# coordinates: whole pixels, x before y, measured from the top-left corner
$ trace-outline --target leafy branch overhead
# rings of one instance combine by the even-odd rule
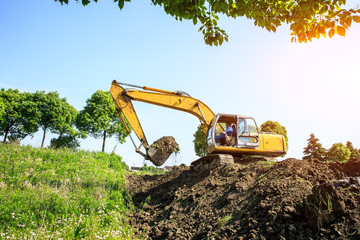
[[[206,0],[170,0],[166,1],[160,0],[151,0],[154,5],[158,5],[162,7],[166,13],[171,15],[177,20],[191,20],[194,25],[201,24],[199,30],[204,36],[205,43],[212,46],[213,45],[217,46],[228,40],[228,36],[224,30],[218,26],[219,16],[225,16],[234,18],[245,17],[253,21],[255,26],[267,29],[269,31],[276,32],[277,28],[284,24],[290,25],[291,35],[291,41],[300,43],[310,41],[315,38],[326,37],[332,37],[337,34],[343,37],[353,22],[360,23],[360,9],[344,9],[340,8],[346,3],[346,0]],[[120,10],[124,8],[125,2],[129,2],[132,0],[113,0],[117,4]],[[85,6],[91,2],[91,0],[83,0],[80,2]],[[69,0],[54,0],[64,4],[68,4]],[[94,3],[99,0],[92,0]],[[74,1],[79,2],[79,0]]]

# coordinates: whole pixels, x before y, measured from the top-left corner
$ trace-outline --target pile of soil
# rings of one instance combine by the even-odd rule
[[[179,151],[179,146],[178,144],[172,136],[164,136],[153,143],[147,151],[148,157],[151,162],[155,165],[157,166],[161,166],[168,158],[172,153]]]
[[[287,159],[280,162],[259,161],[240,164],[224,165],[212,170],[195,171],[184,165],[175,167],[164,175],[142,176],[128,175],[127,184],[132,194],[137,211],[130,216],[131,224],[138,233],[148,239],[360,239],[360,161],[353,161],[346,163],[327,163],[313,159],[307,160]]]

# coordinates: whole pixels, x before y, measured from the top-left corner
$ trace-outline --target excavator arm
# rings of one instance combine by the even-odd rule
[[[140,146],[136,148],[136,151],[141,154],[147,159],[152,160],[152,157],[150,153],[150,147],[132,103],[132,101],[138,101],[173,109],[189,113],[195,116],[199,119],[204,130],[206,132],[211,120],[213,119],[215,115],[209,107],[198,99],[193,98],[186,93],[179,91],[168,91],[144,86],[144,87],[129,84],[119,83],[115,80],[112,83],[110,90],[115,103],[116,109],[128,133],[131,131],[127,126],[126,121],[128,122],[141,142]],[[147,154],[141,153],[139,149],[143,145],[147,152]],[[129,89],[125,89],[124,86],[133,87]]]

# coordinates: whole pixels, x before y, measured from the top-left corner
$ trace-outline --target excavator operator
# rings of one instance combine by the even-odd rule
[[[226,122],[226,131],[223,133],[218,134],[220,135],[215,136],[215,141],[219,143],[221,145],[229,145],[227,146],[233,145],[235,144],[234,140],[235,140],[234,136],[235,130],[235,125],[229,122]]]

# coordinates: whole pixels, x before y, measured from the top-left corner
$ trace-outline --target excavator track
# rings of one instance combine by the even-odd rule
[[[263,161],[276,161],[276,159],[274,158],[259,156],[254,156],[248,157],[250,156],[242,157],[234,156],[230,154],[210,154],[208,155],[200,158],[192,162],[190,166],[191,169],[196,171],[203,170],[211,170],[223,165],[236,164],[242,164],[246,165],[254,162]]]
[[[190,166],[192,170],[210,170],[225,164],[234,164],[234,158],[232,155],[228,154],[209,154],[209,155],[202,157],[192,162]]]

